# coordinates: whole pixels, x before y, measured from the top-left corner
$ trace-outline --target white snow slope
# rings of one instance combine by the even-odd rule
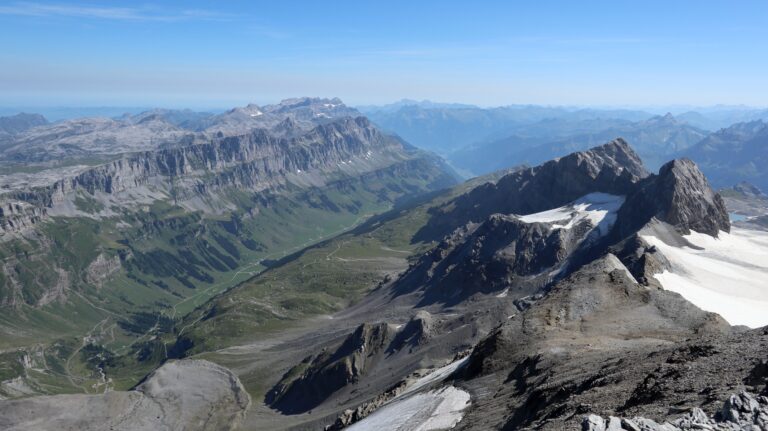
[[[684,238],[701,250],[690,247],[677,247],[668,245],[655,236],[642,235],[643,239],[660,250],[672,265],[672,270],[655,275],[664,288],[678,293],[703,310],[718,313],[732,325],[745,325],[753,328],[768,325],[768,232],[737,228],[733,227],[731,233],[720,232],[718,238],[694,232]]]
[[[442,388],[423,393],[419,393],[397,401],[392,402],[377,410],[371,415],[347,428],[350,431],[378,431],[382,430],[397,431],[418,431],[441,430],[453,428],[462,418],[462,412],[468,405],[470,397],[468,393],[452,386],[447,386]]]
[[[526,223],[542,222],[547,223],[559,222],[553,227],[564,229],[570,229],[584,219],[588,219],[601,236],[607,234],[611,226],[615,223],[617,210],[624,204],[625,197],[601,193],[590,193],[568,205],[558,208],[528,215],[519,216],[520,220]]]
[[[416,380],[400,395],[374,412],[369,416],[346,429],[352,431],[377,431],[381,430],[396,431],[425,431],[451,429],[463,418],[463,411],[469,405],[470,395],[466,392],[453,386],[447,386],[424,392],[417,392],[420,390],[445,379],[468,361],[468,356],[435,370],[429,374]]]

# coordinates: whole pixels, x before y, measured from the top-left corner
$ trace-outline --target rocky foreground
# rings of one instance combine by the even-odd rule
[[[768,396],[755,396],[747,392],[743,392],[731,396],[724,404],[721,411],[711,417],[699,408],[693,408],[690,412],[671,422],[658,423],[650,419],[639,417],[630,419],[611,416],[607,420],[597,415],[590,415],[584,418],[582,426],[582,431],[672,431],[695,430],[735,430],[758,431],[768,429]]]
[[[228,430],[238,427],[252,401],[236,376],[226,368],[204,360],[184,360],[167,363],[150,375],[146,381],[131,391],[110,392],[98,395],[65,395],[37,397],[0,403],[0,429],[8,431],[37,430],[74,431],[102,430],[127,431]]]

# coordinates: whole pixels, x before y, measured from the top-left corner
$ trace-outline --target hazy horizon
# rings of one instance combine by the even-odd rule
[[[593,105],[517,103],[508,103],[496,105],[483,105],[460,101],[438,101],[425,99],[419,100],[406,98],[380,103],[347,104],[344,99],[340,98],[347,105],[356,108],[364,108],[383,107],[400,104],[412,104],[455,105],[475,107],[485,109],[533,106],[579,110],[627,110],[644,111],[651,114],[658,114],[671,113],[676,115],[688,112],[725,111],[732,110],[759,110],[768,109],[768,105],[732,105],[726,104],[704,105]],[[261,105],[276,104],[284,100],[296,97],[333,98],[337,96],[311,95],[313,96],[293,96],[273,100],[257,101],[251,101],[234,105],[185,105],[181,104],[157,105],[133,105],[107,104],[99,105],[95,104],[71,105],[62,104],[40,105],[0,105],[0,116],[7,116],[19,113],[33,114],[38,113],[42,114],[46,112],[59,113],[52,119],[63,118],[74,118],[79,110],[87,114],[91,111],[114,111],[109,116],[118,116],[124,114],[132,114],[154,109],[185,110],[216,113],[251,104]],[[63,115],[67,111],[72,115]]]

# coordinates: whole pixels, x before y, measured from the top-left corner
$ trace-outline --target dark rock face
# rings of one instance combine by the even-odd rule
[[[720,230],[730,232],[730,224],[727,210],[721,196],[712,191],[705,177],[693,162],[686,159],[670,161],[660,169],[659,174],[646,179],[639,185],[639,189],[628,197],[626,202],[620,211],[618,226],[620,234],[630,234],[647,223],[654,217],[671,225],[681,234],[689,234],[691,230],[716,236]]]
[[[661,214],[660,220],[665,221],[680,229],[682,233],[688,233],[692,230],[717,236],[719,230],[730,232],[730,225],[727,210],[723,201],[719,194],[713,192],[703,174],[693,162],[687,159],[672,161],[663,166],[659,173],[657,190],[659,194],[658,199],[661,203]]]
[[[609,248],[610,252],[616,255],[640,284],[657,288],[661,288],[660,284],[652,275],[661,273],[665,270],[671,269],[671,266],[667,259],[655,248],[646,243],[639,235],[633,235],[625,240]]]
[[[430,313],[424,310],[420,310],[402,329],[397,335],[387,350],[391,353],[406,348],[415,348],[428,342],[432,335],[434,323],[433,318]]]
[[[515,172],[504,176],[496,184],[488,183],[474,189],[434,211],[428,224],[416,234],[416,240],[440,238],[468,222],[481,222],[494,213],[509,214],[529,214],[559,207],[592,192],[600,192],[623,196],[636,183],[648,175],[639,157],[624,140],[619,138],[605,145],[550,161],[539,166]]]
[[[400,295],[419,289],[423,291],[422,305],[438,302],[455,304],[476,293],[492,293],[515,285],[515,296],[532,294],[535,290],[551,281],[551,275],[585,240],[594,227],[587,221],[580,222],[570,229],[553,229],[553,223],[526,222],[513,215],[493,214],[481,224],[470,224],[457,230],[421,258],[392,288]]]
[[[721,231],[730,231],[728,212],[720,195],[712,191],[706,179],[693,162],[686,160],[675,160],[663,165],[658,175],[647,176],[638,159],[624,141],[618,140],[584,153],[576,153],[531,169],[506,175],[496,184],[486,183],[434,212],[428,226],[419,233],[431,235],[452,224],[465,222],[415,263],[392,287],[398,295],[420,290],[424,292],[420,306],[436,303],[455,304],[476,293],[491,293],[513,285],[518,298],[527,295],[609,251],[618,255],[642,284],[658,286],[652,276],[668,267],[666,260],[635,235],[655,219],[671,226],[678,234],[688,234],[693,230],[715,236]],[[584,222],[569,229],[558,229],[555,223],[526,222],[512,214],[526,214],[556,208],[572,201],[562,202],[569,196],[573,200],[596,192],[628,196],[616,215],[615,225],[608,235],[588,241],[587,235],[594,226]],[[499,212],[483,219],[477,217],[485,212]]]
[[[26,228],[30,228],[42,220],[46,215],[46,209],[38,207],[22,202],[9,202],[0,206],[0,233],[19,231]]]
[[[379,352],[384,351],[394,335],[386,323],[379,324],[362,324],[333,352],[324,352],[312,357],[308,357],[300,364],[290,370],[283,378],[267,395],[265,401],[273,407],[287,414],[295,414],[309,410],[324,400],[331,394],[342,387],[359,379],[366,371]]]

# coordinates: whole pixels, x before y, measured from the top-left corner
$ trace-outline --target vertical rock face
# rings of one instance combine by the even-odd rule
[[[46,215],[46,208],[37,207],[26,202],[7,202],[0,206],[0,235],[5,232],[16,232],[26,228],[30,228],[42,220]]]
[[[727,210],[721,196],[713,191],[706,179],[695,163],[686,159],[670,161],[661,168],[658,175],[652,176],[643,181],[637,191],[630,195],[619,216],[619,228],[625,235],[635,231],[654,217],[673,226],[682,234],[688,234],[691,230],[717,237],[719,231],[730,232],[730,224]]]
[[[657,198],[660,202],[661,208],[660,219],[677,227],[686,234],[693,230],[711,235],[716,237],[719,230],[730,232],[730,225],[727,210],[721,196],[713,191],[703,174],[693,162],[687,159],[670,161],[660,169],[657,190],[659,194]]]

